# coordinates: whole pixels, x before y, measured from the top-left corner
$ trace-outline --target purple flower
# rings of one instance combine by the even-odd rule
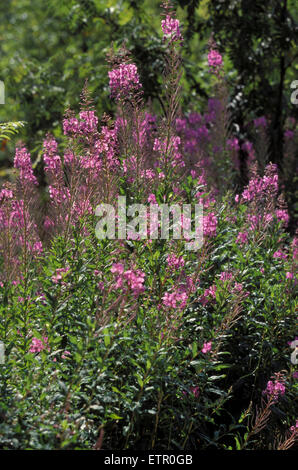
[[[124,265],[121,263],[114,263],[111,268],[111,272],[115,274],[119,274],[119,275],[123,274],[124,270]]]
[[[203,217],[203,230],[204,236],[213,237],[217,236],[216,235],[217,223],[217,219],[216,215],[212,212]]]
[[[283,209],[277,209],[275,213],[278,220],[282,221],[285,226],[287,226],[289,222],[289,215],[287,210]]]
[[[267,126],[267,121],[265,117],[266,116],[262,116],[262,117],[254,119],[254,123],[255,127],[261,127],[266,128]]]
[[[221,54],[216,50],[215,49],[211,49],[208,54],[208,63],[210,67],[212,67],[216,69],[221,66],[223,61],[222,58]]]
[[[164,33],[163,40],[169,40],[170,43],[183,40],[182,34],[181,34],[179,26],[179,20],[171,17],[170,15],[167,15],[165,19],[161,21],[161,25],[163,33]]]
[[[224,272],[226,271],[220,273],[220,280],[225,281],[231,279],[232,279],[233,276],[231,272]]]
[[[205,354],[211,351],[212,349],[212,342],[210,341],[211,342],[204,343],[203,347],[201,351],[201,352]]]
[[[25,147],[21,148],[21,149],[17,148],[14,160],[14,167],[20,170],[20,178],[23,184],[24,183],[32,183],[36,185],[38,184],[36,178],[33,173],[32,165],[30,155],[27,151]]]
[[[247,232],[239,232],[237,238],[236,237],[236,242],[237,244],[241,244],[242,245],[247,243],[248,241],[248,237]]]
[[[176,270],[184,266],[185,262],[182,256],[178,257],[174,254],[170,254],[167,258],[167,262],[170,268],[174,268]]]
[[[183,309],[186,306],[188,295],[184,292],[175,291],[171,293],[166,292],[162,298],[164,306],[165,305],[166,306],[174,309],[179,308]]]
[[[230,150],[239,151],[240,147],[239,144],[239,140],[235,137],[231,139],[228,139],[227,141],[227,145]]]
[[[284,383],[280,380],[279,374],[275,374],[275,376],[272,380],[268,380],[266,388],[263,392],[263,394],[267,396],[268,399],[273,401],[274,403],[278,401],[279,397],[284,395],[286,390]]]
[[[284,132],[284,136],[285,140],[292,140],[294,136],[294,132],[292,130],[288,129]]]
[[[155,203],[157,203],[155,195],[152,193],[150,194],[149,195],[147,201],[149,203],[157,204]]]
[[[34,353],[38,353],[43,350],[47,348],[49,352],[48,341],[48,339],[45,335],[41,340],[35,337],[32,338],[31,345],[29,349],[29,352]]]
[[[142,86],[139,80],[139,77],[136,65],[134,64],[120,64],[118,67],[108,72],[109,78],[109,84],[111,91],[111,95],[118,100],[141,88]]]
[[[287,259],[287,255],[284,253],[279,249],[280,250],[278,250],[273,254],[273,258],[276,258]]]

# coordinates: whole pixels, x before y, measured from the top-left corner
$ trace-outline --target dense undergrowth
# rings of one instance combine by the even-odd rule
[[[0,313],[0,338],[5,346],[5,363],[1,365],[0,442],[1,449],[164,449],[179,450],[230,449],[284,449],[292,447],[297,439],[297,377],[291,346],[297,332],[297,310],[295,295],[298,239],[287,232],[289,217],[282,193],[283,178],[276,166],[267,162],[266,117],[254,120],[255,142],[245,144],[249,182],[243,188],[238,184],[241,166],[238,140],[234,137],[228,111],[228,92],[220,54],[211,40],[208,58],[210,73],[214,75],[214,95],[204,113],[181,114],[179,88],[182,69],[179,52],[183,40],[178,21],[172,11],[166,8],[162,27],[168,46],[168,61],[165,68],[163,114],[156,117],[144,104],[137,69],[124,49],[109,58],[111,96],[117,104],[117,116],[114,122],[106,114],[99,123],[85,86],[79,117],[68,110],[63,123],[65,140],[58,144],[49,134],[44,143],[44,168],[47,181],[47,192],[40,188],[27,149],[17,148],[14,165],[17,173],[15,183],[5,183],[0,193]],[[98,219],[94,209],[102,202],[117,207],[118,196],[125,196],[128,204],[142,204],[149,210],[156,204],[202,204],[204,242],[199,250],[186,250],[185,239],[159,239],[143,233],[137,237],[137,224],[121,239],[98,239],[95,229]],[[292,173],[296,123],[288,120],[285,172]],[[184,217],[180,222],[184,228],[190,222]]]

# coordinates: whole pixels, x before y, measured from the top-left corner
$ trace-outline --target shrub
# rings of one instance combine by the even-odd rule
[[[0,440],[2,449],[172,449],[176,450],[227,449],[285,449],[291,447],[297,438],[294,397],[297,390],[297,376],[290,358],[296,325],[295,296],[297,253],[297,237],[291,238],[286,231],[288,215],[280,190],[280,178],[276,165],[261,165],[252,144],[245,145],[250,155],[250,179],[246,187],[235,194],[234,186],[239,168],[237,139],[232,135],[227,108],[227,90],[221,57],[214,44],[210,45],[209,65],[216,84],[215,96],[210,99],[205,114],[179,115],[181,64],[179,52],[183,38],[178,19],[166,3],[162,27],[168,51],[164,80],[164,116],[155,116],[146,109],[137,69],[124,49],[119,56],[111,57],[110,86],[118,111],[115,121],[105,115],[100,124],[85,87],[79,117],[68,111],[63,122],[65,139],[63,156],[55,139],[48,134],[43,147],[44,169],[48,184],[46,198],[38,186],[26,148],[17,148],[14,165],[18,176],[14,184],[4,185],[0,193],[1,305],[0,331],[6,350],[5,364],[1,365]],[[169,240],[129,236],[124,239],[98,239],[95,234],[96,218],[94,211],[99,203],[116,204],[118,196],[125,196],[128,203],[148,204],[192,204],[201,202],[204,209],[203,229],[205,242],[199,250],[185,250],[185,239]],[[185,227],[190,220],[179,220]]]

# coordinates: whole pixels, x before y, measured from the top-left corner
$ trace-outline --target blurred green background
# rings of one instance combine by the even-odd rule
[[[6,104],[0,106],[0,122],[26,120],[26,125],[10,143],[3,139],[0,145],[0,178],[12,164],[17,139],[21,138],[31,151],[34,160],[38,159],[43,139],[48,131],[53,132],[58,139],[61,135],[61,120],[67,107],[78,108],[82,88],[87,78],[99,116],[103,111],[113,114],[114,104],[109,97],[106,55],[111,47],[118,49],[124,40],[140,71],[146,99],[151,99],[154,108],[158,110],[165,50],[160,25],[160,0],[46,0],[8,0],[0,5],[0,79],[4,81],[6,89]],[[224,55],[226,75],[229,84],[231,107],[234,122],[239,123],[241,133],[246,133],[245,124],[255,117],[265,115],[270,118],[271,159],[282,166],[283,151],[282,140],[287,116],[297,117],[298,106],[290,103],[291,81],[298,79],[297,28],[297,2],[288,0],[191,0],[174,1],[185,39],[182,53],[184,66],[183,87],[183,110],[203,110],[208,96],[212,95],[212,80],[208,72],[207,57],[208,41],[212,32],[220,50]]]

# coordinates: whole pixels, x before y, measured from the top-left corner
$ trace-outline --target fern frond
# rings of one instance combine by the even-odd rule
[[[14,122],[10,122],[0,123],[0,140],[10,140],[12,136],[17,134],[21,128],[25,127],[25,122],[23,121],[16,121]]]

